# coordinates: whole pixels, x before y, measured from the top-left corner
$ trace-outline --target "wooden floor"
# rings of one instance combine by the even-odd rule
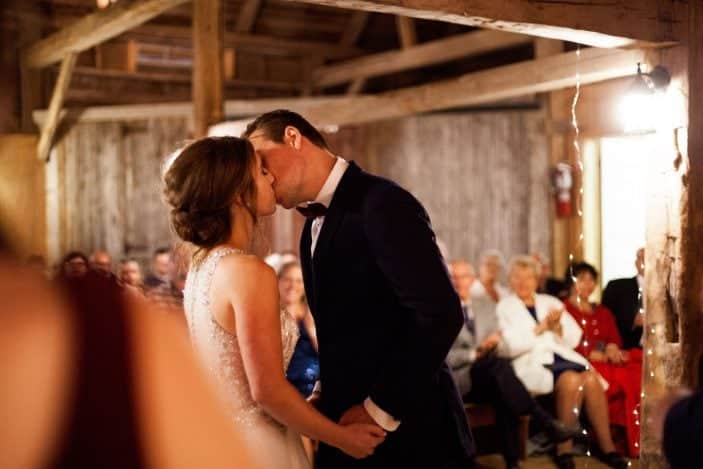
[[[521,466],[522,469],[553,469],[556,467],[550,456],[535,456],[527,459]],[[479,465],[479,469],[504,469],[504,463],[502,457],[498,455],[486,455],[476,458]],[[595,458],[581,457],[575,457],[576,469],[608,469],[608,466],[604,464]],[[633,459],[631,462],[631,469],[639,469],[639,460]]]

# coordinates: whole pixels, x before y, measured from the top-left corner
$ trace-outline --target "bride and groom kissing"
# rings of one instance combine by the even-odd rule
[[[300,434],[320,441],[315,463],[316,468],[473,468],[474,448],[463,405],[444,360],[463,323],[461,307],[438,248],[426,210],[410,193],[388,180],[366,173],[355,164],[333,155],[321,134],[299,114],[282,110],[261,115],[248,126],[242,138],[218,137],[201,139],[187,146],[173,162],[164,177],[164,192],[171,209],[171,224],[178,236],[194,248],[184,294],[184,303],[191,339],[202,362],[213,378],[234,423],[239,426],[262,468],[311,468],[301,445]],[[285,371],[299,334],[293,318],[280,308],[275,272],[250,252],[258,219],[272,214],[278,206],[297,209],[307,217],[299,244],[306,296],[315,322],[319,342],[320,382],[307,402],[286,380]]]

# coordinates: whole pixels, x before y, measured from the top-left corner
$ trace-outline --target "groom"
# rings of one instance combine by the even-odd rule
[[[300,244],[306,294],[317,327],[321,373],[317,407],[330,418],[343,424],[356,422],[375,423],[388,431],[387,438],[368,459],[355,460],[327,445],[320,445],[316,467],[322,469],[367,468],[473,468],[474,447],[461,400],[444,360],[463,323],[461,307],[436,244],[428,216],[421,204],[409,193],[392,182],[366,173],[355,164],[334,156],[318,131],[300,115],[289,111],[279,110],[262,115],[249,125],[245,133],[273,177],[277,202],[285,208],[297,207],[307,218]]]

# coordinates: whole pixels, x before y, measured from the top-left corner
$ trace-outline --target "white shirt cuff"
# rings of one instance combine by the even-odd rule
[[[317,380],[314,385],[312,393],[320,393],[321,391],[321,381],[319,380]]]
[[[390,415],[378,407],[370,398],[366,398],[363,404],[364,408],[378,425],[386,431],[396,431],[401,422],[395,419]]]

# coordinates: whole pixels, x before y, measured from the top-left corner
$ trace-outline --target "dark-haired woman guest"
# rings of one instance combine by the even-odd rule
[[[564,303],[568,312],[582,328],[583,334],[576,351],[583,355],[609,384],[607,394],[610,424],[625,428],[629,455],[636,458],[639,454],[640,418],[639,411],[642,368],[642,352],[638,348],[627,351],[622,350],[622,341],[613,315],[605,306],[589,302],[589,299],[595,289],[598,274],[595,268],[586,262],[574,264],[572,275],[567,275],[567,285],[570,285],[570,296]]]

